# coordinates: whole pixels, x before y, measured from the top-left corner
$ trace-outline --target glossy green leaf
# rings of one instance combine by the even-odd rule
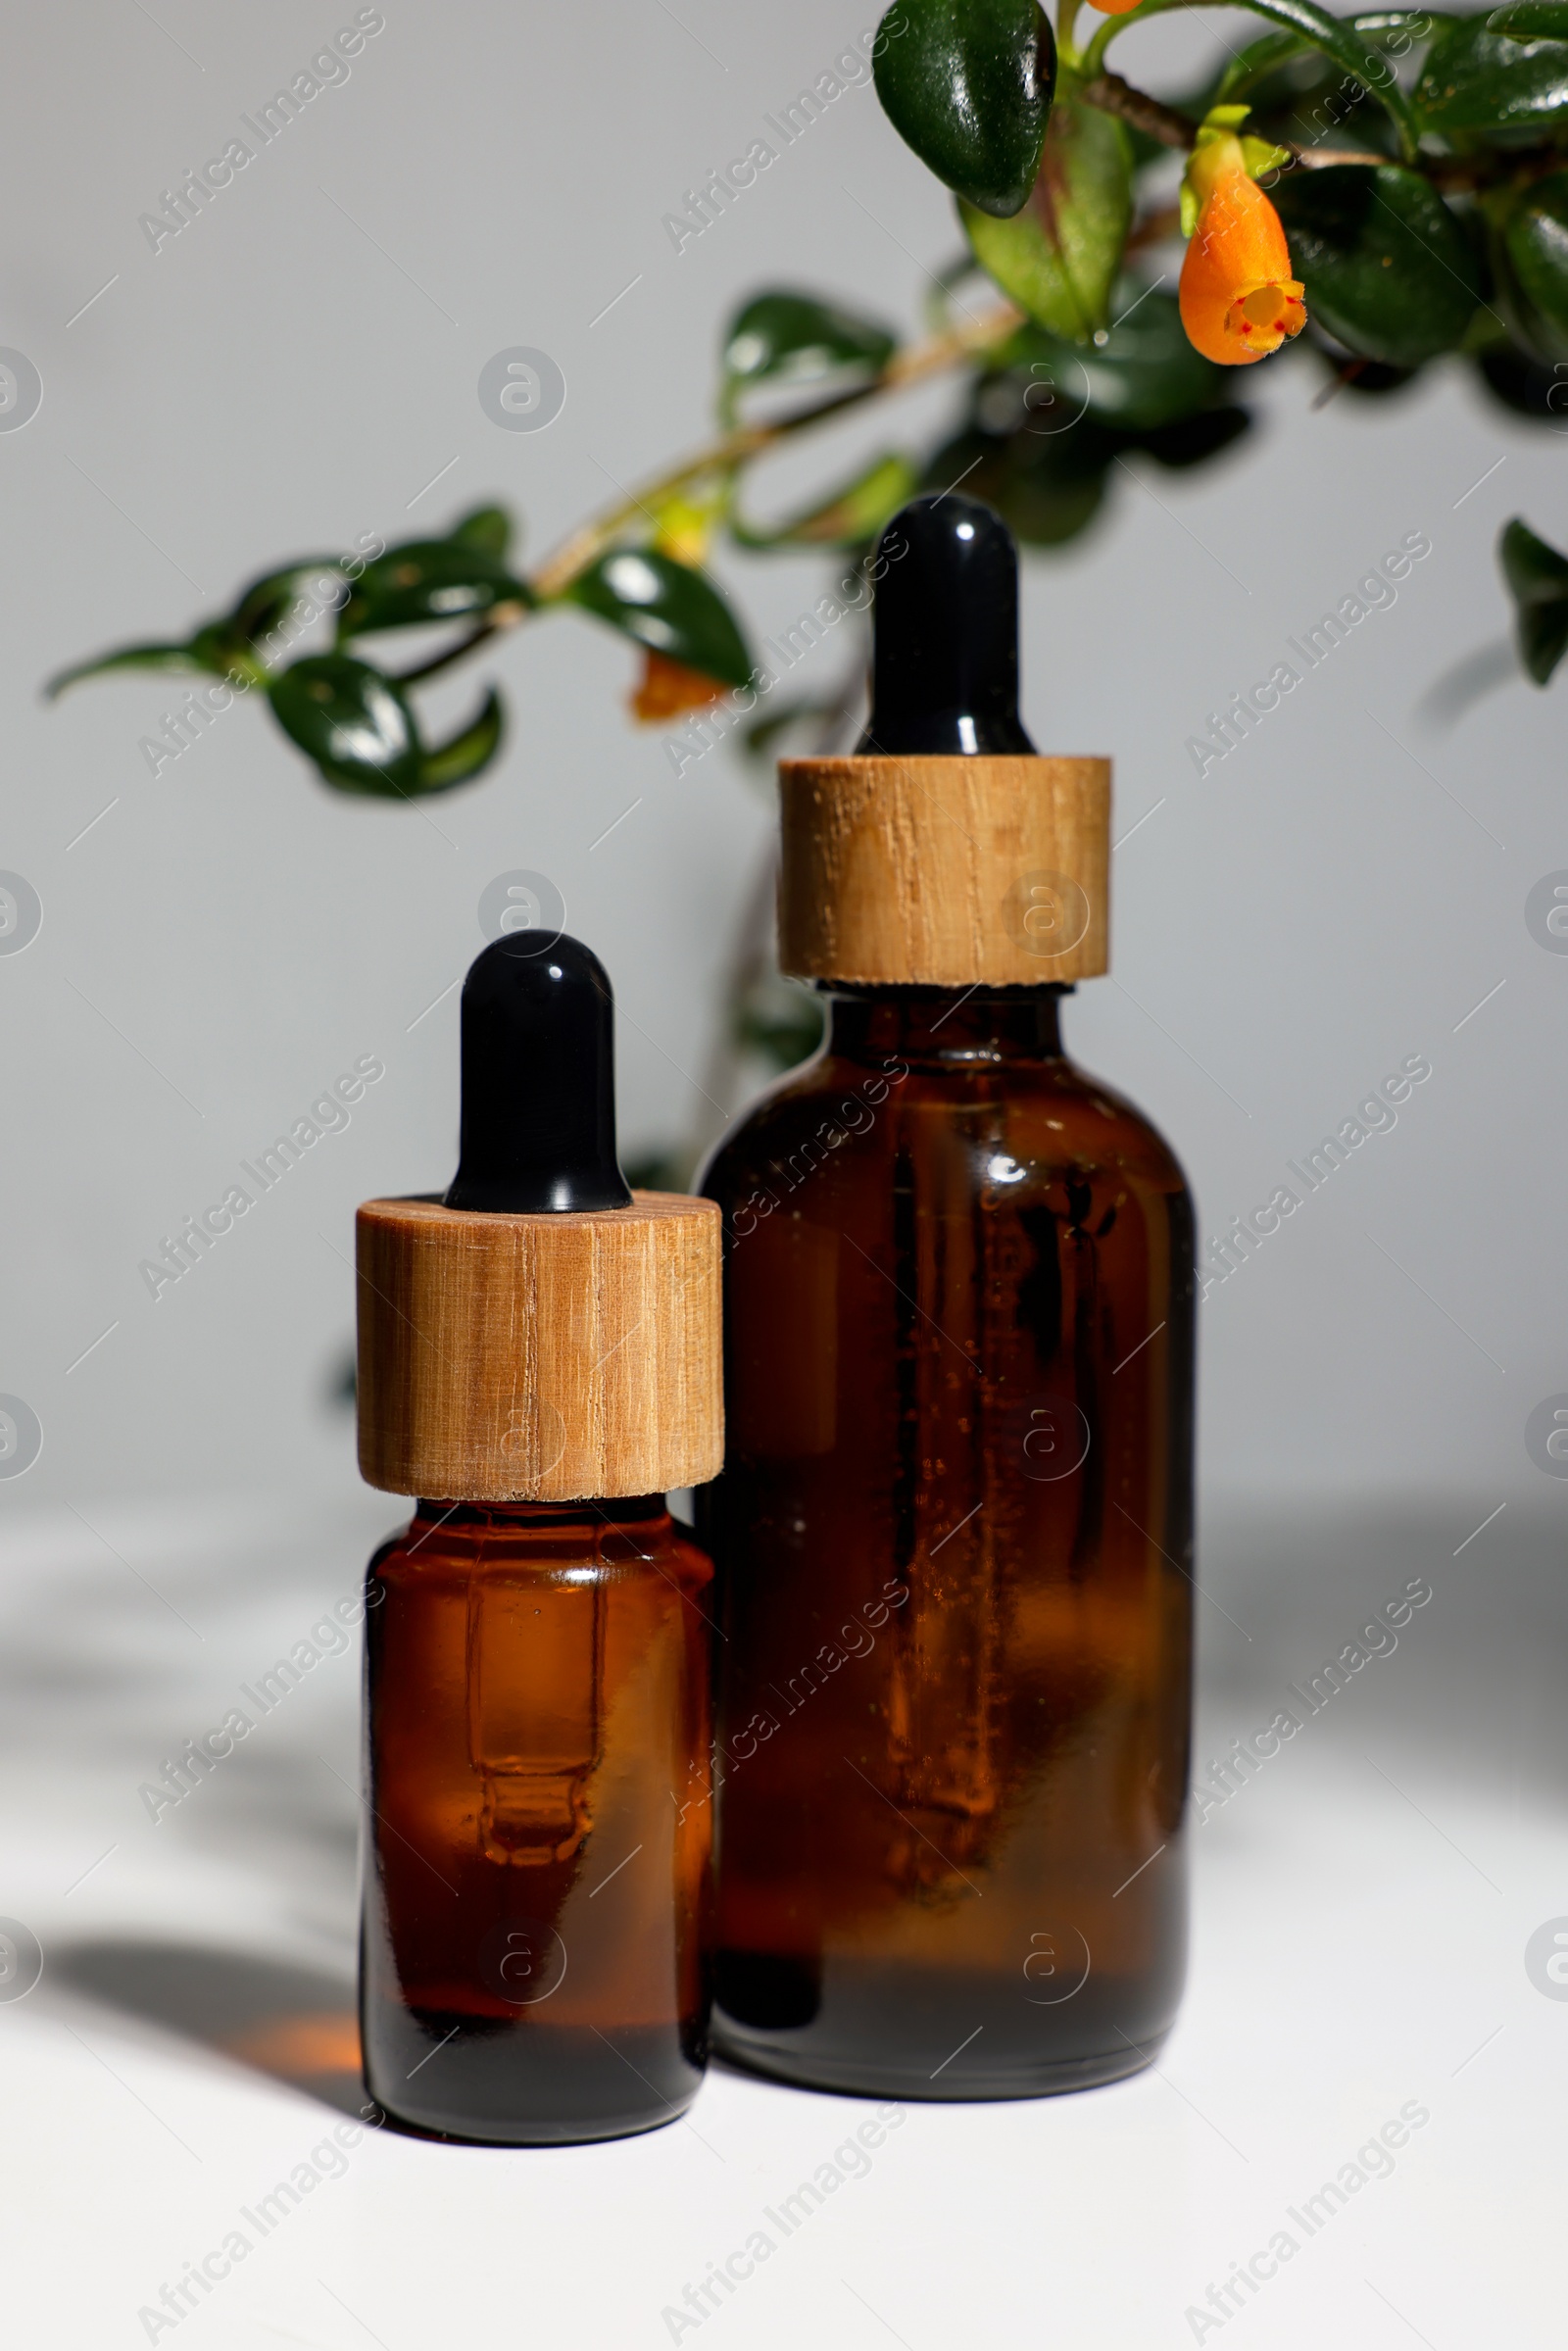
[[[882,107],[903,139],[943,182],[984,214],[1006,219],[1025,204],[1039,169],[1055,77],[1054,37],[1038,0],[897,0],[880,26],[872,67]]]
[[[1116,118],[1077,101],[1064,101],[1054,110],[1038,179],[1026,209],[1012,220],[999,220],[964,203],[959,211],[977,260],[993,279],[1030,318],[1064,340],[1085,344],[1107,323],[1110,291],[1118,274],[1132,209],[1131,148],[1124,126]]]
[[[457,539],[409,543],[390,549],[365,568],[342,611],[337,627],[340,641],[364,633],[479,615],[501,605],[529,606],[535,601],[527,585],[514,577],[501,560]]]
[[[1334,16],[1310,0],[1245,0],[1248,11],[1287,30],[1296,31],[1368,90],[1378,100],[1396,126],[1402,151],[1409,158],[1415,155],[1421,129],[1412,107],[1397,81],[1395,70],[1381,54],[1373,34],[1391,29],[1418,28],[1433,21],[1427,14],[1392,10],[1346,20]],[[1096,73],[1108,45],[1128,29],[1190,0],[1141,0],[1141,6],[1110,19],[1094,37],[1083,63],[1086,76]]]
[[[1516,628],[1521,659],[1528,673],[1538,685],[1545,686],[1568,646],[1568,560],[1541,539],[1518,517],[1510,521],[1501,535],[1498,552],[1503,574],[1516,606]]]
[[[250,640],[239,635],[230,619],[197,630],[189,642],[192,654],[203,668],[225,678],[240,677],[250,684],[266,683],[267,670],[258,649]]]
[[[1487,19],[1479,17],[1452,24],[1429,51],[1414,99],[1425,126],[1449,138],[1506,147],[1536,141],[1561,125],[1568,103],[1568,39],[1514,39],[1489,29]]]
[[[1516,517],[1506,525],[1499,542],[1499,555],[1507,583],[1516,601],[1523,609],[1552,604],[1568,598],[1568,560]]]
[[[413,714],[400,688],[378,669],[344,655],[334,654],[301,660],[276,675],[269,688],[273,710],[286,734],[312,759],[327,780],[342,789],[376,797],[407,798],[419,792],[422,752]]]
[[[1515,0],[1515,5],[1497,7],[1485,19],[1488,31],[1521,40],[1541,37],[1568,40],[1568,0]]]
[[[492,761],[501,748],[504,731],[504,710],[496,691],[488,690],[475,717],[447,743],[424,753],[419,764],[419,787],[425,793],[446,790],[478,776]]]
[[[879,373],[894,353],[897,337],[878,323],[808,294],[778,288],[754,297],[733,318],[724,340],[723,366],[729,391],[766,382],[800,384],[816,381],[849,368]]]
[[[234,633],[256,645],[273,634],[300,599],[302,586],[314,577],[324,585],[330,580],[333,595],[340,604],[349,589],[339,556],[325,556],[300,561],[259,576],[242,591],[229,617]]]
[[[706,575],[655,550],[620,548],[598,559],[565,592],[565,597],[656,653],[732,687],[744,686],[752,671],[751,657],[723,597]]]
[[[1557,171],[1534,183],[1506,221],[1502,239],[1509,271],[1528,309],[1528,340],[1532,347],[1540,346],[1544,357],[1568,359],[1568,171]]]
[[[1225,370],[1209,363],[1194,348],[1181,324],[1176,295],[1123,278],[1113,296],[1115,318],[1103,344],[1074,345],[1034,326],[1022,327],[997,354],[993,365],[1019,396],[1018,426],[1041,433],[1059,428],[1080,413],[1128,430],[1152,429],[1215,405],[1226,394]],[[1000,418],[1006,413],[996,400],[991,413]]]
[[[212,632],[198,633],[209,642],[204,646],[197,638],[184,643],[137,643],[115,649],[106,655],[66,668],[51,678],[45,688],[46,699],[54,700],[71,686],[85,679],[122,670],[152,670],[225,675],[234,662],[232,652],[220,661],[211,647]]]
[[[1270,75],[1298,56],[1307,45],[1298,31],[1276,29],[1237,52],[1221,76],[1210,104],[1246,100]]]
[[[1303,127],[1302,138],[1321,137],[1366,104],[1348,105],[1344,77],[1333,78],[1327,71],[1335,62],[1304,29],[1297,26],[1271,31],[1235,54],[1219,77],[1208,104],[1255,97],[1258,114],[1271,112],[1283,96],[1288,104],[1298,95],[1288,84],[1298,77],[1287,71],[1309,57],[1322,73],[1325,92],[1333,92],[1334,104],[1315,124]],[[1341,21],[1342,28],[1358,37],[1370,55],[1400,60],[1439,28],[1439,21],[1429,12],[1388,10],[1361,14]],[[1381,85],[1387,74],[1380,67],[1380,83],[1371,86],[1356,73],[1363,90]]]
[[[450,539],[489,557],[498,563],[505,563],[511,543],[513,527],[511,518],[506,511],[497,507],[483,507],[475,510],[461,519],[448,534]]]
[[[919,470],[906,457],[893,452],[873,462],[860,475],[826,500],[772,530],[748,525],[738,513],[731,516],[730,531],[739,544],[758,549],[791,545],[820,545],[855,548],[873,543],[889,519],[912,496]]]
[[[1290,174],[1274,190],[1274,201],[1286,227],[1294,269],[1304,285],[1308,314],[1350,351],[1397,367],[1413,367],[1460,343],[1480,297],[1479,275],[1469,240],[1427,179],[1393,164],[1381,167],[1346,166]]]

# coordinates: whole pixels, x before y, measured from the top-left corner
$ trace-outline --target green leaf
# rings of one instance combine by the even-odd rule
[[[1514,39],[1489,29],[1488,20],[1478,17],[1452,24],[1431,49],[1415,91],[1415,102],[1426,127],[1463,144],[1472,141],[1502,147],[1532,143],[1559,127],[1568,102],[1568,39]]]
[[[503,562],[470,543],[455,539],[408,543],[390,549],[365,568],[342,611],[338,625],[339,641],[368,632],[478,615],[502,605],[529,606],[536,601],[527,585],[514,576]]]
[[[273,710],[285,732],[315,762],[326,780],[343,789],[375,797],[408,798],[420,791],[422,752],[415,720],[401,689],[379,669],[339,653],[304,659],[279,673],[269,687]]]
[[[1568,39],[1568,0],[1514,0],[1514,5],[1495,8],[1485,20],[1488,31],[1519,39],[1538,37]]]
[[[1543,357],[1568,358],[1568,171],[1558,171],[1533,183],[1507,220],[1501,236],[1509,269],[1529,311],[1530,344],[1543,346]]]
[[[1528,528],[1522,519],[1515,517],[1505,527],[1499,541],[1499,559],[1510,590],[1521,609],[1544,606],[1568,599],[1568,560]]]
[[[1013,220],[1001,220],[960,202],[960,216],[978,261],[999,286],[1036,321],[1065,340],[1086,344],[1106,323],[1109,295],[1119,269],[1132,209],[1131,150],[1124,125],[1115,118],[1084,103],[1064,100],[1053,113],[1038,180],[1027,208]]]
[[[895,351],[897,337],[878,323],[807,294],[776,288],[753,298],[736,314],[726,333],[723,356],[727,392],[765,382],[805,383],[818,380],[851,367],[873,373],[881,371]]]
[[[1306,0],[1246,0],[1251,12],[1286,28],[1298,30],[1356,80],[1385,107],[1398,130],[1401,148],[1407,158],[1413,157],[1418,143],[1419,127],[1409,101],[1399,87],[1395,69],[1361,27],[1375,30],[1387,24],[1395,13],[1346,23]],[[1424,18],[1409,18],[1411,24],[1424,23]]]
[[[1516,625],[1521,661],[1535,683],[1545,686],[1568,646],[1568,561],[1529,529],[1522,519],[1513,518],[1500,536],[1498,552],[1504,578],[1517,606]]]
[[[236,634],[254,645],[273,633],[295,603],[300,582],[312,575],[329,575],[346,590],[347,584],[339,556],[325,556],[314,559],[304,559],[258,577],[243,590],[232,611],[229,623]]]
[[[1060,427],[1078,412],[1130,431],[1154,428],[1213,406],[1226,395],[1225,371],[1196,351],[1182,327],[1176,295],[1124,278],[1117,285],[1112,306],[1118,317],[1102,344],[1072,345],[1035,326],[1021,327],[996,355],[992,367],[1021,393],[1019,426],[1041,433]]]
[[[508,555],[513,529],[511,518],[506,511],[497,507],[483,507],[473,511],[460,520],[447,535],[451,540],[489,557],[498,563],[504,563]]]
[[[600,557],[564,592],[566,598],[655,652],[733,688],[747,684],[752,668],[751,657],[723,597],[706,575],[653,549],[620,548]]]
[[[1300,35],[1368,90],[1383,105],[1397,128],[1401,149],[1407,158],[1414,158],[1421,128],[1409,100],[1399,87],[1394,70],[1367,35],[1380,30],[1417,28],[1431,21],[1429,15],[1391,10],[1351,20],[1338,19],[1310,0],[1244,0],[1250,13]],[[1189,5],[1191,0],[1144,0],[1137,8],[1108,20],[1092,40],[1082,65],[1087,78],[1099,71],[1108,43],[1131,27],[1177,7]]]
[[[826,500],[773,530],[759,529],[747,524],[737,512],[731,515],[730,532],[739,544],[758,550],[787,545],[820,545],[855,548],[872,544],[885,525],[913,493],[919,470],[906,456],[892,452],[874,461],[868,468]]]
[[[424,753],[419,767],[420,791],[427,793],[446,790],[476,777],[490,764],[501,747],[504,730],[504,710],[497,693],[490,689],[473,719],[446,744]]]
[[[1304,285],[1306,306],[1318,324],[1355,353],[1397,367],[1414,367],[1460,343],[1481,295],[1473,250],[1459,225],[1426,178],[1392,164],[1380,167],[1343,166],[1287,175],[1273,193],[1287,231],[1294,269]]]
[[[1248,98],[1271,74],[1299,55],[1306,44],[1302,35],[1296,30],[1276,30],[1263,36],[1236,54],[1222,75],[1215,91],[1213,104]]]
[[[186,674],[225,674],[230,663],[219,662],[194,640],[186,643],[137,643],[119,648],[104,656],[69,667],[53,676],[44,688],[46,699],[54,701],[71,686],[85,679],[122,670],[150,670],[174,671]]]
[[[986,215],[1006,218],[1018,213],[1028,197],[1039,169],[1055,77],[1055,42],[1038,0],[897,0],[880,26],[873,50],[873,72],[882,107],[901,137],[945,184]]]

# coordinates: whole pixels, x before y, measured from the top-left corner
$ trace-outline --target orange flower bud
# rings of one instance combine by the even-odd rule
[[[702,709],[722,698],[728,690],[723,683],[651,650],[645,650],[642,679],[629,701],[632,711],[639,724],[658,724],[677,716],[686,710]]]
[[[1195,151],[1187,177],[1201,206],[1184,263],[1179,289],[1180,317],[1191,343],[1209,360],[1222,365],[1247,365],[1270,354],[1306,323],[1302,285],[1293,275],[1284,228],[1268,197],[1248,174],[1240,140],[1228,135],[1210,139]]]
[[[1091,4],[1101,13],[1110,16],[1120,16],[1128,13],[1139,4],[1139,0],[1091,0]]]

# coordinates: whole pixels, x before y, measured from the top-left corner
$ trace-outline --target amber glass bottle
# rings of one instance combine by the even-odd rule
[[[708,2006],[706,1918],[709,1844],[708,1559],[675,1530],[661,1495],[593,1503],[419,1506],[412,1524],[374,1556],[367,1582],[368,1864],[362,1969],[367,2085],[387,2110],[431,2131],[540,2143],[625,2134],[673,2119],[694,2096],[705,2065]]]
[[[462,1163],[446,1198],[371,1200],[358,1212],[360,1457],[368,1481],[394,1494],[436,1496],[372,1560],[367,1585],[367,1826],[361,2023],[368,2088],[391,2116],[457,2139],[544,2144],[619,2136],[673,2120],[695,2094],[708,2054],[710,1816],[710,1562],[668,1518],[664,1493],[711,1477],[721,1458],[717,1214],[710,1202],[627,1190],[614,1155],[610,987],[598,960],[574,941],[527,932],[507,935],[478,957],[464,986]]]
[[[751,2067],[824,2088],[928,2098],[1012,2097],[1104,2082],[1148,2063],[1169,2028],[1182,1984],[1185,1939],[1183,1831],[1190,1711],[1194,1290],[1192,1206],[1173,1155],[1141,1115],[1063,1056],[1056,1021],[1064,986],[1103,966],[1108,779],[1102,762],[1037,759],[1016,725],[1011,545],[987,509],[951,497],[902,514],[903,565],[879,598],[876,705],[860,756],[785,768],[781,957],[831,992],[824,1052],[774,1091],[716,1154],[704,1181],[725,1223],[727,1456],[700,1522],[719,1566],[724,1639],[718,1739],[715,2044]],[[946,595],[958,626],[899,670],[898,614],[923,621]]]

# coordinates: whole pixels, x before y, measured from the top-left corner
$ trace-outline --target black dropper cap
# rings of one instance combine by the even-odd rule
[[[461,1001],[462,1099],[460,1167],[444,1200],[449,1208],[514,1213],[604,1210],[627,1206],[632,1199],[617,1162],[614,1122],[612,987],[600,960],[571,938],[525,930],[506,934],[484,950],[468,969]]]
[[[1018,717],[1017,565],[1015,543],[1004,523],[988,505],[950,493],[914,499],[892,519],[879,542],[880,574],[875,594],[872,708],[858,754],[1033,755],[1035,748]]]

